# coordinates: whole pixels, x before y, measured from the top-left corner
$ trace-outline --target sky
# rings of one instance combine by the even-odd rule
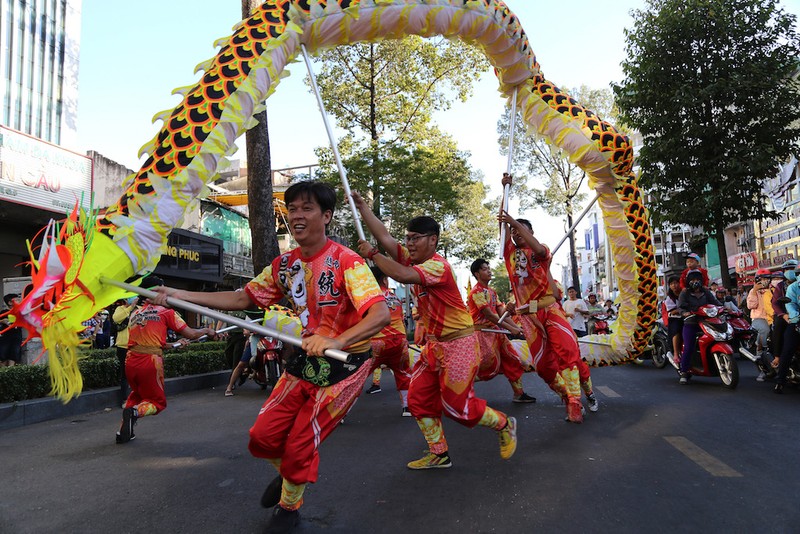
[[[83,0],[79,81],[78,136],[81,151],[94,150],[136,171],[140,167],[139,148],[154,137],[159,128],[150,121],[155,114],[180,104],[180,96],[170,94],[174,88],[195,84],[199,78],[194,66],[217,54],[212,42],[231,33],[231,27],[242,17],[240,0],[140,0],[136,2],[110,2],[106,0]],[[631,10],[643,8],[645,0],[573,0],[554,10],[556,4],[523,0],[506,0],[506,4],[519,18],[546,77],[560,87],[587,86],[600,89],[623,79],[621,66],[625,53],[624,29],[632,26]],[[330,145],[315,98],[302,81],[307,73],[303,61],[289,65],[291,76],[283,80],[267,102],[272,164],[274,169],[314,164],[314,148]],[[475,86],[473,96],[465,103],[455,103],[449,111],[434,115],[438,125],[454,137],[461,150],[468,151],[472,168],[483,172],[493,198],[500,195],[499,179],[507,164],[506,157],[500,155],[495,127],[506,103],[497,92],[498,84],[492,72],[487,72]],[[565,233],[565,222],[536,211],[523,214],[532,220],[540,240],[553,246]],[[554,275],[560,276],[559,264],[566,263],[566,244],[554,258]],[[800,0],[783,0],[782,5],[790,12],[800,15]]]

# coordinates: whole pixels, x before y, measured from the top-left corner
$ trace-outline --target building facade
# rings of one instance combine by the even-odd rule
[[[80,46],[81,0],[0,0],[0,124],[51,143],[77,150],[78,71]]]

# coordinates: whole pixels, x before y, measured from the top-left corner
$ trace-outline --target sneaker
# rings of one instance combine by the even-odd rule
[[[278,474],[267,486],[262,495],[260,503],[263,508],[271,508],[275,506],[279,503],[281,497],[283,478]]]
[[[680,373],[680,377],[679,382],[682,385],[687,385],[689,381],[689,377],[688,373]]]
[[[378,393],[382,391],[380,386],[375,384],[372,384],[366,391],[367,394],[373,394]]]
[[[278,504],[274,509],[269,521],[264,532],[279,534],[288,533],[292,532],[300,520],[299,511],[295,510],[291,511],[283,508]]]
[[[517,446],[517,430],[516,419],[513,417],[508,417],[506,426],[498,432],[500,445],[500,454],[502,459],[506,460],[513,456]]]
[[[774,393],[779,394],[783,394],[783,392],[784,386],[781,384],[776,384],[773,390]]]
[[[436,469],[448,468],[452,466],[452,463],[447,452],[440,455],[429,452],[426,455],[418,460],[407,463],[408,468],[413,470]]]
[[[513,401],[515,403],[535,403],[537,399],[535,397],[531,396],[524,392],[518,396],[514,396]]]
[[[764,382],[766,377],[766,376],[765,372],[761,371],[758,376],[757,375],[756,381],[760,382]]]
[[[403,407],[402,413],[402,417],[412,417],[412,415],[408,407]]]
[[[588,395],[587,396],[587,401],[589,409],[589,411],[595,413],[598,411],[599,407],[599,403],[595,395],[593,393]]]
[[[567,403],[567,420],[571,422],[579,424],[583,422],[583,417],[585,414],[585,409],[582,404],[578,398],[570,398]]]
[[[249,374],[244,372],[240,375],[240,376],[238,380],[238,386],[240,387],[247,381]]]
[[[123,420],[120,429],[116,435],[116,443],[119,444],[127,443],[135,438],[133,428],[136,423],[137,418],[134,412],[133,408],[125,408],[123,411]]]

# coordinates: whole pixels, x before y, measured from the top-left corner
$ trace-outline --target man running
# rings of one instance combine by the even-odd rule
[[[389,323],[390,315],[381,290],[363,259],[349,249],[329,239],[325,232],[335,210],[336,194],[332,187],[321,182],[303,181],[291,185],[284,194],[288,215],[289,228],[298,247],[279,256],[242,290],[211,293],[164,290],[163,300],[168,295],[202,305],[224,310],[245,310],[257,305],[264,309],[286,297],[303,325],[302,351],[290,358],[281,377],[263,406],[250,432],[249,450],[254,456],[268,460],[280,474],[269,483],[260,502],[266,508],[274,507],[267,532],[290,532],[297,524],[306,484],[317,480],[319,459],[318,448],[337,426],[356,400],[371,369],[370,339]],[[351,360],[348,364],[323,355],[328,348],[349,351]]]
[[[480,349],[480,362],[477,379],[483,381],[489,380],[501,373],[508,379],[514,394],[513,403],[533,403],[537,400],[523,391],[522,378],[525,369],[518,353],[504,333],[497,332],[498,329],[507,329],[516,336],[524,336],[523,331],[510,319],[505,317],[501,324],[499,319],[505,314],[506,306],[498,300],[497,293],[488,284],[492,277],[491,268],[485,259],[481,258],[474,261],[471,266],[471,271],[477,282],[468,294],[467,303]]]
[[[520,321],[526,337],[537,374],[565,401],[567,409],[567,420],[576,423],[582,423],[584,410],[580,400],[582,388],[586,395],[591,412],[598,410],[598,402],[593,393],[588,366],[581,359],[576,337],[562,309],[554,295],[554,284],[549,271],[552,258],[549,249],[535,238],[529,220],[515,219],[502,210],[497,220],[509,227],[503,247],[505,261],[516,303],[516,311],[521,314]],[[512,177],[504,172],[502,185],[511,185]]]
[[[479,362],[477,340],[474,334],[472,321],[459,292],[451,265],[435,251],[439,241],[440,225],[430,217],[417,217],[408,222],[404,247],[396,241],[358,193],[353,193],[353,198],[367,227],[387,254],[382,254],[366,241],[359,241],[359,251],[378,266],[386,274],[398,282],[414,284],[421,317],[426,327],[427,341],[413,370],[409,393],[409,407],[429,445],[429,453],[407,465],[411,469],[449,468],[452,464],[441,422],[442,412],[466,427],[485,426],[498,432],[501,458],[508,460],[516,450],[516,420],[487,406],[486,401],[475,396],[473,386]]]

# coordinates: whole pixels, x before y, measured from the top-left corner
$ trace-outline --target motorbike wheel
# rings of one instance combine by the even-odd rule
[[[277,383],[281,372],[279,362],[276,360],[267,360],[266,364],[267,366],[267,382],[270,387],[274,387]]]
[[[667,354],[666,354],[668,350],[665,344],[656,339],[652,351],[652,360],[653,364],[656,368],[660,369],[664,368],[667,364]]]
[[[733,357],[730,355],[722,353],[715,353],[715,358],[719,363],[719,375],[724,387],[730,389],[734,389],[738,386],[739,378],[739,374],[738,365]]]

